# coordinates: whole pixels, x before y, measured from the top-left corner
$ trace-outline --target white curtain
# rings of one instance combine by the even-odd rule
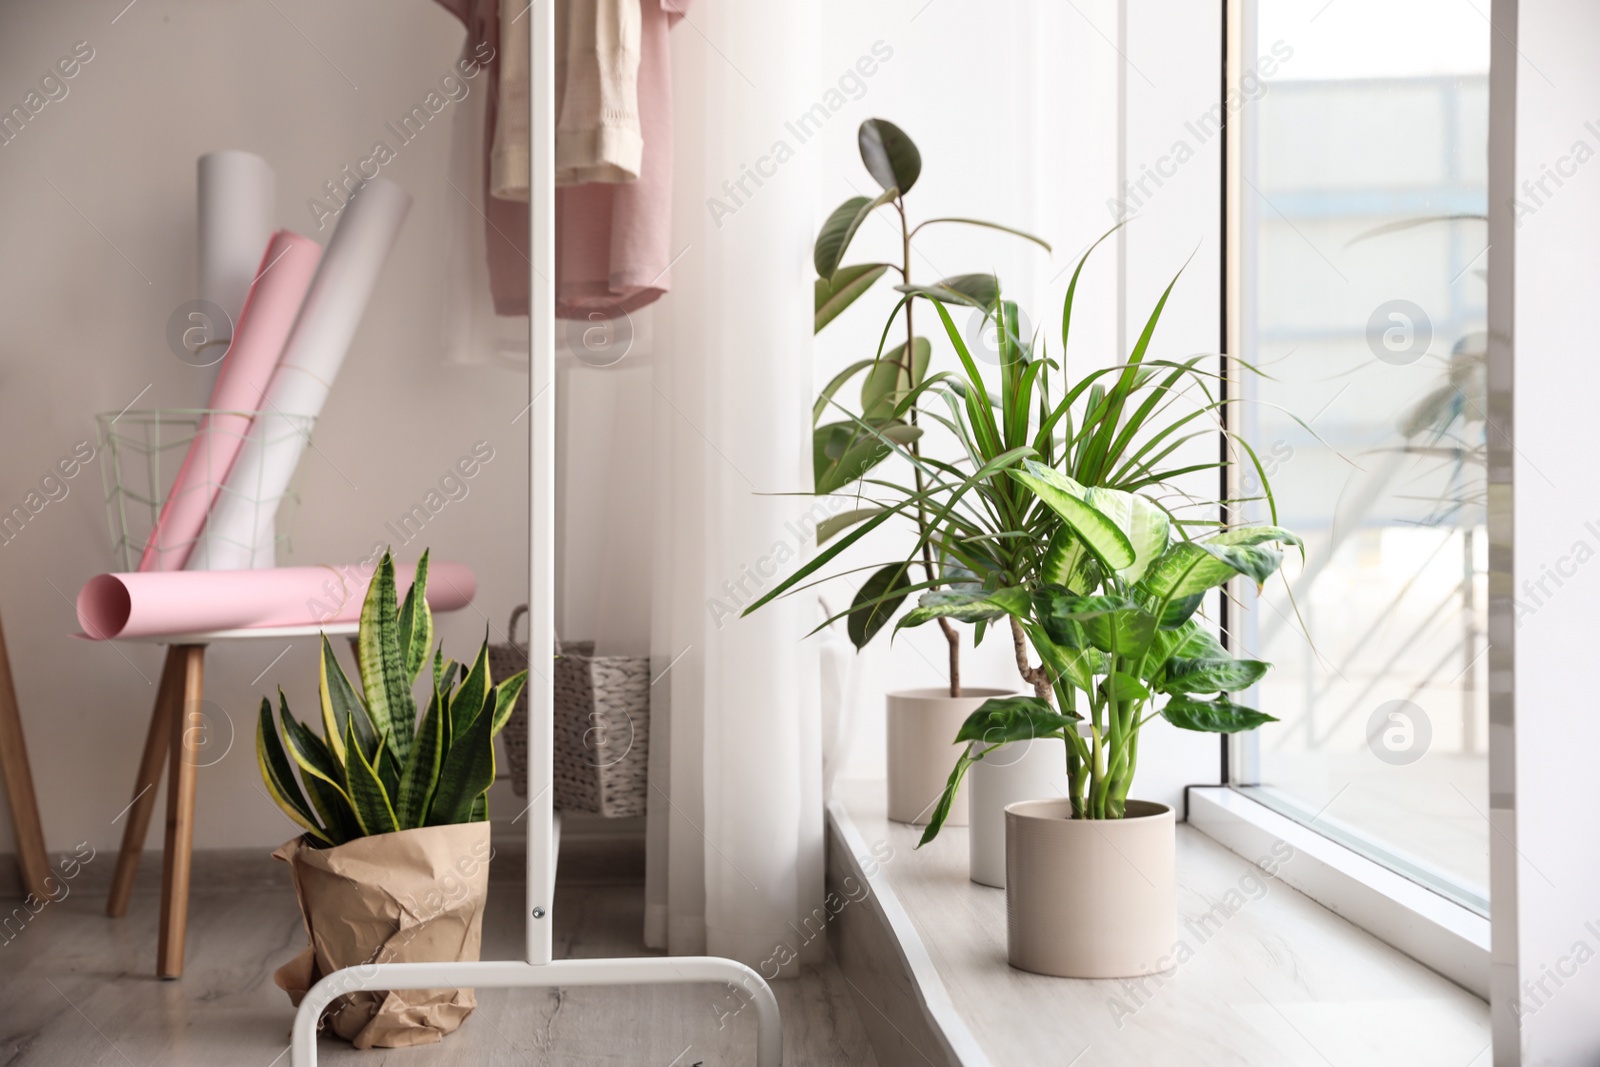
[[[675,195],[673,289],[657,308],[652,415],[655,537],[651,640],[653,684],[646,943],[676,954],[712,953],[737,958],[767,975],[790,974],[822,948],[820,938],[803,945],[792,924],[823,902],[823,846],[817,642],[803,640],[818,618],[816,600],[797,595],[741,620],[736,613],[802,557],[810,540],[800,519],[812,502],[783,494],[806,490],[810,480],[809,415],[812,398],[810,245],[813,230],[818,153],[802,147],[775,168],[769,155],[790,121],[816,101],[817,14],[812,4],[707,4],[690,7],[689,22],[674,30]],[[709,197],[731,204],[724,182],[745,186],[733,214],[709,210]],[[759,184],[743,175],[768,155]]]

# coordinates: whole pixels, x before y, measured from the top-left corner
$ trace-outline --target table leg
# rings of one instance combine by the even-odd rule
[[[167,815],[157,974],[163,978],[177,978],[182,976],[189,892],[199,738],[196,733],[202,728],[204,645],[182,645],[172,649],[181,656],[182,687],[180,704],[171,720]]]
[[[16,840],[24,890],[43,900],[51,896],[44,885],[51,869],[43,836],[37,803],[3,631],[0,629],[0,771],[4,777]]]
[[[107,905],[107,915],[121,918],[127,912],[155,801],[155,796],[171,746],[171,721],[175,706],[181,702],[183,655],[179,647],[169,647],[153,707],[145,746],[134,787],[134,798],[126,814],[127,819]]]

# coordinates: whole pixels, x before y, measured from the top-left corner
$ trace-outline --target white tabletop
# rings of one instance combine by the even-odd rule
[[[331,637],[355,635],[358,631],[358,622],[350,621],[318,625],[243,628],[189,633],[112,638],[108,640],[145,644],[174,645],[190,645],[249,639],[280,639],[325,634]],[[99,640],[82,633],[75,633],[75,637],[85,640]]]

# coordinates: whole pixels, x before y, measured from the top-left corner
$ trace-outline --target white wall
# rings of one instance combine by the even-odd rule
[[[1600,723],[1587,670],[1593,659],[1593,620],[1600,605],[1600,571],[1573,562],[1579,540],[1593,553],[1593,524],[1600,523],[1592,452],[1593,398],[1600,386],[1594,350],[1593,294],[1600,288],[1600,252],[1591,236],[1600,230],[1599,80],[1590,45],[1600,31],[1600,9],[1574,0],[1523,0],[1493,5],[1497,24],[1492,71],[1490,320],[1491,458],[1491,769],[1495,1063],[1562,1067],[1600,1060],[1600,964],[1600,853],[1594,846],[1593,813],[1600,804],[1593,754],[1600,749]],[[1524,584],[1544,580],[1548,568],[1565,573],[1541,593]],[[1502,506],[1509,488],[1512,505],[1508,530]],[[1514,141],[1506,111],[1514,90]]]
[[[209,149],[244,148],[266,156],[278,174],[278,223],[322,239],[305,201],[343,166],[364,158],[386,129],[449,73],[464,40],[461,25],[431,2],[142,0],[113,21],[120,5],[8,4],[0,9],[0,99],[8,109],[81,40],[95,56],[0,154],[0,500],[9,511],[76,442],[94,439],[94,413],[138,406],[192,406],[199,374],[171,355],[165,336],[168,313],[195,294],[194,158]],[[283,563],[346,562],[364,554],[478,440],[490,442],[495,457],[399,556],[412,561],[423,547],[473,566],[480,582],[476,606],[438,621],[447,650],[468,656],[491,623],[497,639],[512,606],[526,598],[526,420],[512,424],[526,402],[525,373],[500,367],[445,367],[439,342],[446,213],[455,194],[445,182],[448,108],[382,170],[416,200],[298,476],[304,504],[284,524],[295,540]],[[76,641],[72,600],[84,579],[111,566],[98,463],[71,481],[67,498],[49,505],[0,551],[0,597],[48,845],[61,850],[85,839],[102,851],[117,846],[123,824],[111,821],[128,802],[162,654],[160,648]],[[279,683],[303,718],[315,709],[314,641],[214,646],[208,657],[207,695],[220,711],[213,735],[221,746],[230,720],[236,736],[224,759],[199,771],[197,848],[274,846],[293,832],[260,789],[253,748],[255,706]],[[0,829],[0,852],[13,850],[9,818]],[[149,844],[159,848],[159,814]]]

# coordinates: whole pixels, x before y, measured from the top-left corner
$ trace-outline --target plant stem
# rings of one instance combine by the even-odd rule
[[[1034,687],[1036,697],[1049,703],[1053,691],[1048,672],[1042,667],[1031,667],[1028,661],[1026,639],[1020,620],[1014,616],[1009,616],[1017,667],[1022,678]]]
[[[961,697],[959,633],[947,619],[941,618],[937,621],[948,643],[949,693],[952,698]],[[901,363],[908,391],[915,386],[915,372],[913,308],[914,299],[907,299],[904,308],[906,324],[906,341]],[[926,512],[919,498],[917,513],[919,532],[923,541],[922,547],[923,563],[927,581],[933,583],[936,579]],[[902,226],[903,263],[901,272],[904,283],[910,284],[911,254],[911,232],[908,226],[902,198],[897,198],[895,204]],[[913,463],[916,490],[920,498],[925,488],[920,463]],[[911,404],[907,411],[908,423],[913,426],[918,424],[916,404]],[[919,441],[911,440],[909,449],[915,459],[920,460]],[[930,585],[930,591],[939,587]]]

